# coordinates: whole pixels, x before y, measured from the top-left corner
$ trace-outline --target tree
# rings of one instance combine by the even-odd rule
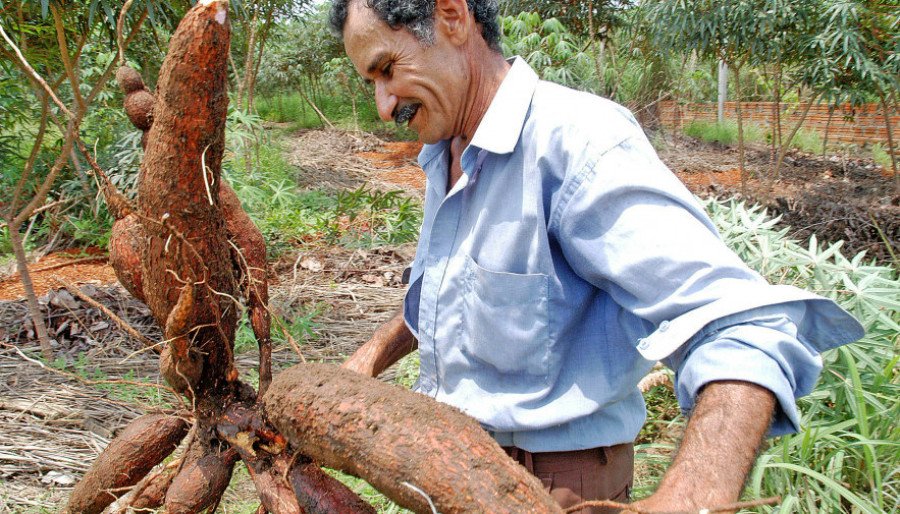
[[[900,189],[900,176],[897,171],[896,150],[889,113],[897,111],[896,92],[900,86],[900,9],[896,2],[879,2],[868,0],[831,0],[822,3],[815,21],[815,30],[798,51],[801,69],[800,81],[820,94],[831,107],[847,102],[854,106],[874,99],[881,104],[884,112],[895,183]],[[784,157],[785,151],[783,147],[778,159],[779,167]],[[796,128],[787,139],[787,145],[795,133]]]
[[[588,36],[591,32],[591,23],[596,30],[594,36],[604,39],[615,29],[622,26],[625,22],[624,13],[637,2],[630,0],[567,0],[561,1],[541,0],[535,1],[513,0],[504,0],[500,2],[501,12],[504,16],[515,16],[522,12],[532,12],[538,14],[542,19],[555,18],[575,33],[581,36]]]
[[[591,76],[591,58],[582,50],[578,40],[560,21],[554,18],[543,19],[536,13],[522,12],[514,17],[506,17],[501,20],[504,36],[501,43],[505,55],[520,55],[533,67],[542,79],[559,83],[567,86],[584,89]]]
[[[4,41],[0,54],[5,58],[4,73],[24,78],[31,87],[15,90],[21,95],[16,101],[21,126],[13,128],[27,133],[31,127],[21,114],[39,112],[32,145],[24,161],[20,161],[21,170],[14,184],[0,200],[0,212],[5,222],[21,280],[25,289],[30,317],[46,360],[52,358],[52,348],[28,269],[24,242],[20,232],[24,224],[41,210],[57,179],[73,157],[75,144],[83,121],[116,68],[115,54],[109,54],[93,85],[87,85],[80,65],[86,45],[94,38],[118,34],[120,53],[131,41],[155,4],[152,0],[141,2],[139,13],[128,17],[124,8],[116,20],[114,14],[107,17],[107,22],[112,22],[112,29],[94,14],[97,8],[112,9],[112,3],[97,0],[72,7],[44,0],[39,4],[23,1],[6,4],[0,14],[0,35]],[[56,130],[62,141],[49,152],[45,152],[45,141],[57,135]],[[129,21],[132,28],[129,34],[123,34]]]
[[[324,125],[333,126],[318,106],[323,92],[322,78],[325,74],[329,63],[336,59],[346,59],[341,42],[331,32],[328,20],[329,4],[323,4],[306,12],[298,19],[290,19],[278,25],[272,34],[272,44],[260,71],[260,86],[267,92],[287,89],[298,92],[307,104],[313,109]],[[353,79],[358,83],[354,90],[364,90],[365,86],[359,82],[358,74],[352,73]]]
[[[231,63],[236,85],[236,107],[241,110],[252,112],[255,94],[256,84],[266,47],[277,21],[281,18],[303,15],[311,0],[261,0],[241,3],[237,11],[241,37],[236,39],[238,55],[243,57],[243,63],[239,70],[232,58]]]
[[[786,42],[795,40],[802,44],[804,34],[809,24],[805,22],[816,4],[810,0],[730,0],[714,2],[707,0],[660,0],[647,5],[649,28],[659,50],[669,49],[685,53],[695,51],[700,57],[716,61],[724,61],[732,71],[735,83],[735,102],[737,114],[739,160],[742,193],[746,194],[746,177],[742,118],[741,111],[741,71],[749,64],[754,64],[773,55],[796,55],[792,47],[786,46]]]

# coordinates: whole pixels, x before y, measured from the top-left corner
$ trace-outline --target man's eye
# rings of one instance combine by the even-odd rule
[[[382,75],[386,77],[390,78],[392,71],[392,64],[388,63],[390,64],[385,65],[383,69],[382,70]]]

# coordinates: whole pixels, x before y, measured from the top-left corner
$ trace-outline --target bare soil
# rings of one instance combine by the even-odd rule
[[[702,196],[736,197],[767,207],[772,214],[780,215],[782,224],[792,228],[788,236],[804,242],[815,234],[819,242],[833,243],[844,240],[843,251],[848,257],[865,250],[868,256],[884,263],[892,262],[891,253],[897,254],[900,237],[900,188],[892,173],[870,160],[834,155],[824,157],[796,151],[786,157],[779,177],[773,177],[773,162],[768,148],[756,146],[747,147],[745,168],[748,176],[746,191],[741,188],[738,153],[737,148],[678,137],[659,152],[661,158],[695,194]]]

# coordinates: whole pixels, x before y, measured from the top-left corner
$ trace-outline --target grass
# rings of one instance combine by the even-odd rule
[[[254,167],[257,171],[247,174],[239,156],[229,163],[227,175],[244,207],[265,237],[271,258],[300,244],[322,244],[364,248],[405,243],[416,240],[421,222],[422,210],[418,202],[407,197],[400,191],[385,192],[364,187],[350,191],[300,190],[295,184],[295,174],[299,171],[285,161],[280,144],[277,139],[259,148],[259,161]]]
[[[406,127],[400,127],[395,124],[381,121],[372,97],[358,97],[356,101],[357,119],[354,120],[352,103],[346,95],[322,96],[314,102],[329,120],[339,128],[350,130],[357,128],[374,133],[392,140],[416,140],[418,135]],[[310,129],[325,128],[325,124],[298,92],[289,92],[260,97],[255,104],[259,116],[266,121],[284,123],[290,123],[294,129]]]
[[[737,123],[733,120],[727,120],[722,123],[700,120],[693,120],[684,127],[684,134],[708,142],[715,142],[727,145],[737,145],[738,139]],[[800,128],[791,142],[791,147],[804,152],[817,154],[822,152],[823,140],[819,132]],[[763,127],[757,124],[744,121],[743,127],[745,143],[758,144],[765,143],[771,140],[771,133]]]
[[[280,318],[272,319],[272,344],[286,344],[287,341],[281,330],[282,326],[297,344],[301,346],[307,342],[315,340],[316,336],[315,330],[318,325],[314,320],[321,312],[322,306],[314,306],[289,320]],[[234,349],[236,353],[243,353],[257,348],[257,342],[247,317],[245,316],[240,320],[237,330]]]
[[[169,401],[171,397],[165,400],[157,386],[157,382],[138,377],[134,370],[130,370],[120,377],[111,377],[98,367],[92,365],[86,352],[79,352],[70,364],[65,357],[59,357],[49,363],[51,367],[67,373],[74,374],[84,380],[92,382],[95,389],[108,392],[108,397],[113,400],[134,405],[139,405],[143,408],[173,408],[174,404]],[[39,355],[34,355],[35,359],[40,359]]]
[[[873,160],[879,165],[888,170],[892,170],[892,162],[891,157],[887,150],[886,146],[881,144],[875,143],[871,148],[871,152]]]
[[[791,147],[807,153],[818,154],[822,153],[823,144],[823,140],[818,131],[800,128],[797,132],[791,142]]]
[[[738,138],[737,121],[727,120],[722,123],[712,122],[700,120],[693,120],[684,127],[684,134],[688,136],[700,139],[709,142],[716,142],[727,145],[733,145],[737,144]],[[759,125],[743,122],[744,143],[763,143],[766,139],[765,132]]]

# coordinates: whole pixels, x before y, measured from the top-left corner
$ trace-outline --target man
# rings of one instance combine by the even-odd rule
[[[654,495],[636,504],[646,511],[676,511],[712,507],[736,501],[764,436],[796,431],[799,419],[794,400],[812,389],[821,367],[819,352],[862,337],[861,326],[833,303],[795,288],[769,285],[724,247],[700,205],[659,160],[630,113],[612,102],[541,81],[522,59],[507,61],[500,55],[496,0],[335,0],[331,17],[358,72],[374,86],[379,116],[413,128],[426,144],[418,158],[427,176],[424,220],[404,307],[344,364],[348,368],[373,377],[419,345],[421,362],[418,391],[458,407],[481,422],[506,451],[542,479],[550,494],[566,507],[591,499],[627,500],[631,488],[634,440],[646,416],[636,383],[661,358],[676,372],[676,389],[681,406],[691,414],[681,448]]]

